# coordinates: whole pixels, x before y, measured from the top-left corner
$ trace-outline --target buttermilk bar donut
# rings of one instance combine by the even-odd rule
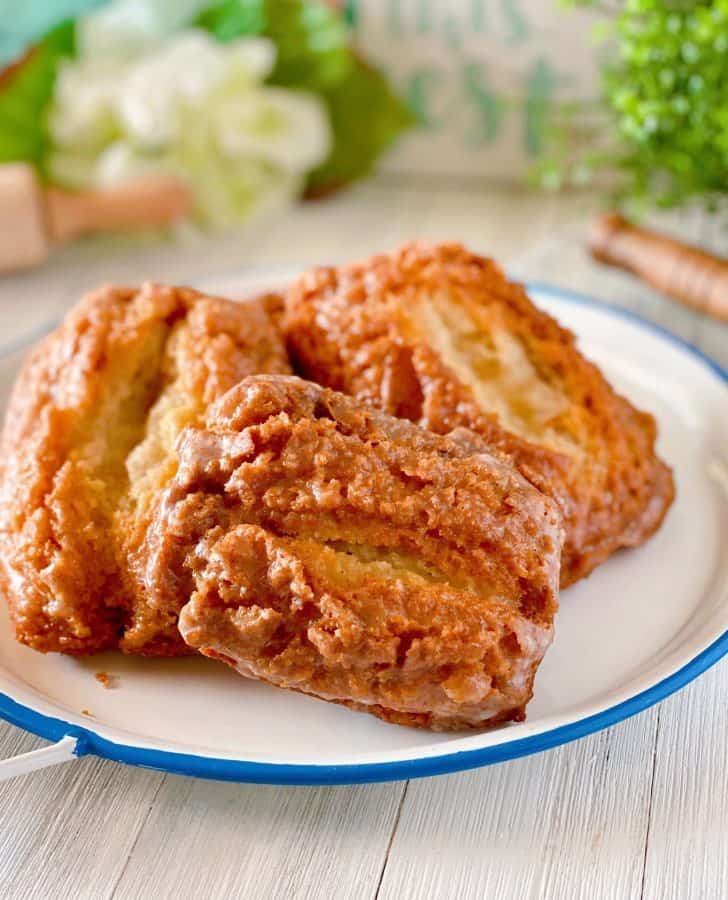
[[[32,351],[12,392],[3,435],[0,480],[0,577],[18,640],[38,650],[82,654],[119,646],[130,652],[169,655],[189,653],[172,622],[149,621],[142,578],[148,530],[160,492],[176,470],[175,441],[181,429],[200,420],[208,405],[245,376],[257,372],[288,372],[287,356],[272,319],[280,314],[280,300],[270,296],[246,305],[215,298],[186,289],[147,284],[140,288],[105,287],[84,298],[59,328]]]
[[[389,721],[438,729],[485,728],[506,720],[521,720],[532,693],[534,674],[552,638],[563,530],[557,506],[468,432],[442,437],[366,407],[351,398],[290,376],[255,376],[243,380],[209,410],[204,426],[187,427],[179,441],[179,466],[158,508],[146,579],[161,613],[174,612],[180,590],[190,596],[179,617],[179,631],[192,648],[225,662],[244,675],[373,713]]]
[[[559,502],[567,528],[560,578],[563,587],[585,576],[617,549],[641,544],[658,529],[674,497],[672,473],[655,452],[656,425],[652,416],[637,409],[612,389],[597,367],[580,354],[573,335],[532,303],[522,286],[508,281],[498,265],[455,244],[432,246],[413,242],[390,254],[376,256],[360,264],[313,269],[291,286],[287,294],[284,327],[295,368],[306,377],[441,434],[463,425],[479,433],[490,446],[512,460],[525,477]]]

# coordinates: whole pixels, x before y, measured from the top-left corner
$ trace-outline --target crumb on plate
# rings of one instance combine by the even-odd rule
[[[95,674],[96,680],[106,689],[113,689],[116,685],[116,677],[111,675],[104,671],[100,671]]]

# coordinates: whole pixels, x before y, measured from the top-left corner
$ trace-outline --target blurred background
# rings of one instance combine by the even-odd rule
[[[355,257],[415,237],[464,241],[524,274],[623,300],[659,319],[663,314],[656,293],[636,287],[625,275],[595,267],[584,251],[589,225],[600,210],[617,209],[634,220],[713,250],[724,248],[723,211],[728,175],[728,1],[635,0],[592,2],[537,0],[352,0],[343,3],[288,0],[30,0],[0,0],[0,329],[11,335],[30,333],[71,303],[81,291],[102,281],[191,281],[219,271],[272,263],[330,262]],[[689,338],[701,322],[677,307],[666,308]]]

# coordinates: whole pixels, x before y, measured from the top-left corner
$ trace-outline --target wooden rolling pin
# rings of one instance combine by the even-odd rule
[[[173,177],[158,176],[141,179],[108,190],[73,192],[44,187],[39,181],[33,168],[23,162],[0,165],[0,273],[33,266],[45,260],[51,247],[88,232],[164,225],[183,217],[191,211],[192,197],[188,187]]]
[[[589,238],[589,248],[593,256],[602,262],[628,270],[660,291],[690,307],[724,322],[728,322],[728,260],[713,255],[697,247],[680,242],[665,235],[634,225],[617,213],[608,213],[597,219]]]

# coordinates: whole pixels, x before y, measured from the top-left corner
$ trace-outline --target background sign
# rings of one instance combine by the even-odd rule
[[[566,104],[589,104],[599,97],[599,56],[590,32],[596,16],[586,10],[564,10],[548,0],[360,0],[348,4],[347,10],[360,49],[367,58],[382,66],[421,118],[423,127],[403,138],[382,166],[391,171],[490,177],[521,176],[543,152],[556,111]]]

